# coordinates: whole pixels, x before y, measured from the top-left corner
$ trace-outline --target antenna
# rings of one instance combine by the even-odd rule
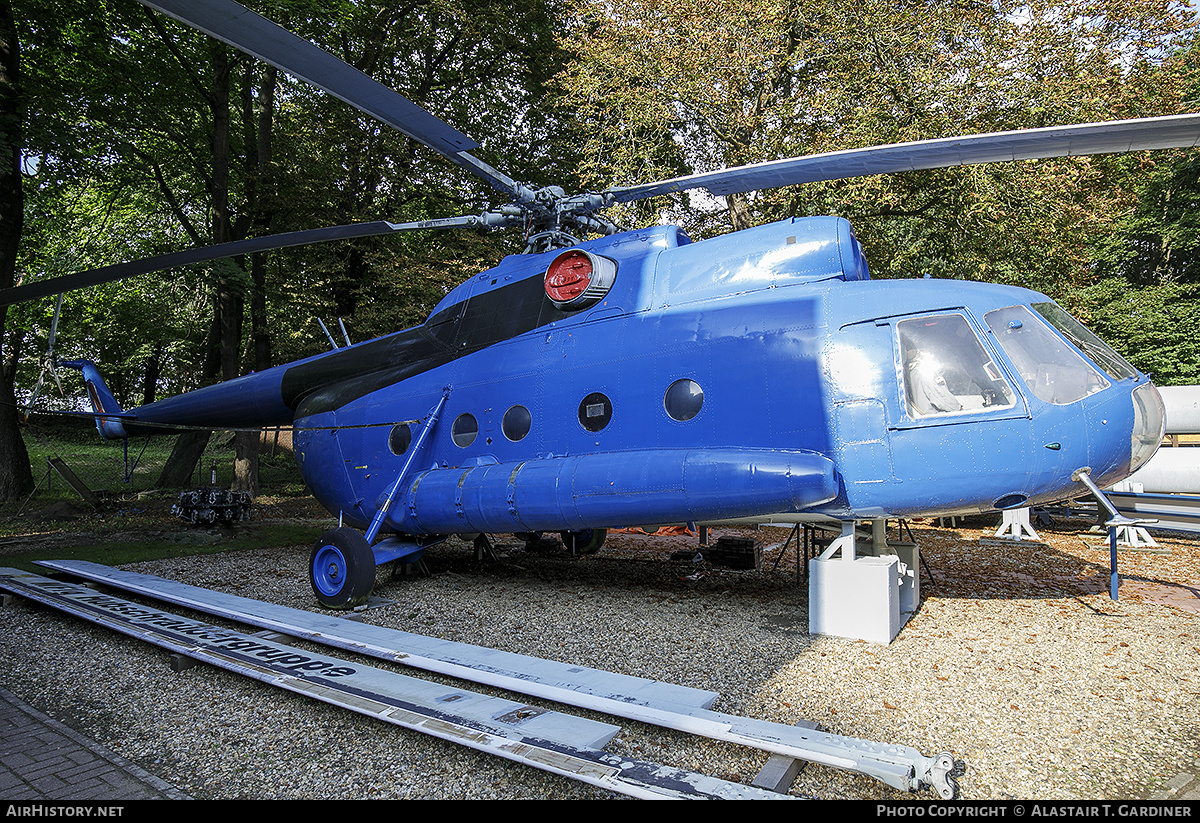
[[[335,350],[339,348],[339,347],[323,321],[317,317],[317,321],[325,335],[331,344],[331,348]]]

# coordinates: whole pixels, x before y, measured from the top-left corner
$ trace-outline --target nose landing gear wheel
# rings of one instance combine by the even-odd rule
[[[314,545],[310,557],[310,582],[318,601],[327,608],[341,610],[349,609],[365,603],[373,587],[375,578],[375,563],[374,554],[363,535],[351,528],[341,527],[326,532]]]

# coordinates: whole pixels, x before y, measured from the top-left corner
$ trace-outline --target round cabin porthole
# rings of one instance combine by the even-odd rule
[[[405,422],[394,425],[389,434],[388,441],[388,446],[391,453],[398,456],[404,454],[408,449],[411,443],[412,437],[410,428]]]
[[[587,395],[580,404],[578,412],[578,419],[582,426],[589,432],[598,432],[604,429],[610,421],[612,416],[612,404],[608,397],[598,392]]]
[[[529,432],[531,427],[531,415],[528,409],[521,405],[515,405],[507,410],[502,420],[502,432],[507,439],[513,442],[521,441]]]
[[[690,420],[698,415],[703,405],[704,395],[702,388],[695,381],[688,379],[680,379],[673,382],[668,388],[664,396],[664,407],[669,416],[674,420],[681,422]]]
[[[474,416],[469,413],[462,413],[454,420],[451,430],[452,439],[455,445],[465,448],[473,443],[478,433],[478,425]]]

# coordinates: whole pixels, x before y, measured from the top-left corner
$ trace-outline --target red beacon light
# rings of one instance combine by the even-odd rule
[[[567,311],[575,311],[592,306],[607,294],[615,279],[617,264],[612,260],[578,249],[572,249],[563,252],[554,258],[545,274],[545,292],[557,308]]]

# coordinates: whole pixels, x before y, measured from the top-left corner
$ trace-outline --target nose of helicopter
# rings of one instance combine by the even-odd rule
[[[1098,488],[1105,489],[1125,479],[1152,458],[1161,443],[1164,429],[1164,403],[1158,390],[1144,374],[1135,379],[1121,382],[1074,403],[1043,408],[1035,417],[1036,436],[1045,448],[1035,449],[1038,456],[1031,465],[1036,467],[1031,475],[1032,487],[1039,489],[1029,496],[1034,503],[1051,502],[1080,495],[1081,487],[1073,476],[1084,468]]]
[[[1095,437],[1089,445],[1091,468],[1097,483],[1103,488],[1124,479],[1150,460],[1162,442],[1165,422],[1165,407],[1160,393],[1152,383],[1143,380],[1128,393],[1120,392],[1106,403],[1098,405],[1091,410],[1092,422],[1100,424],[1094,430],[1112,432],[1106,437]]]
[[[1165,429],[1165,406],[1160,393],[1152,383],[1147,382],[1133,389],[1132,395],[1134,418],[1131,440],[1130,471],[1132,473],[1149,461],[1162,443]]]

